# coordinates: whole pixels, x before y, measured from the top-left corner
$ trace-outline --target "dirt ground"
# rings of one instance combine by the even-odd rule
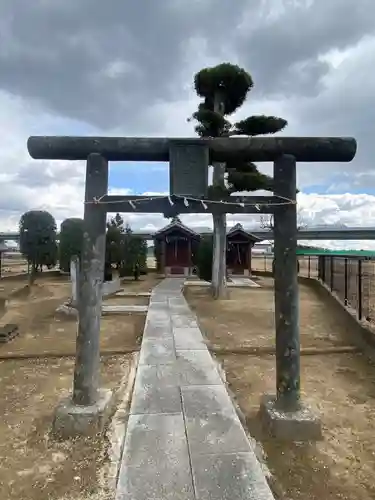
[[[8,303],[7,311],[0,320],[1,324],[8,323],[15,323],[19,326],[20,335],[11,342],[0,346],[0,357],[15,355],[45,355],[49,354],[74,355],[77,330],[77,323],[75,318],[70,318],[62,314],[56,314],[56,308],[70,297],[70,284],[56,281],[36,285],[29,297],[12,298]],[[126,317],[106,316],[101,319],[101,351],[117,351],[121,349],[136,349],[140,342],[145,319],[145,315],[127,315]]]
[[[258,356],[226,354],[218,356],[224,367],[228,382],[246,418],[251,435],[257,440],[264,454],[264,460],[271,473],[269,481],[276,497],[281,500],[372,500],[375,496],[375,445],[373,424],[375,412],[375,367],[367,361],[362,354],[323,354],[301,357],[301,381],[303,398],[322,418],[324,439],[320,442],[307,444],[287,444],[269,438],[262,430],[258,419],[259,401],[262,394],[275,392],[275,360],[273,356]],[[259,279],[260,289],[231,289],[229,301],[213,301],[206,290],[192,287],[185,292],[188,301],[197,314],[203,332],[211,343],[224,347],[235,347],[240,345],[267,346],[274,344],[273,293],[271,279]],[[331,347],[350,344],[351,333],[345,321],[345,315],[335,315],[314,291],[305,285],[300,285],[300,319],[302,347]]]
[[[269,278],[252,278],[262,286],[258,288],[246,288],[230,289],[230,299],[218,302],[210,299],[208,291],[202,287],[191,287],[186,290],[185,295],[189,303],[199,316],[200,323],[210,342],[216,346],[233,347],[245,345],[261,347],[274,345],[275,341],[273,285],[273,280]],[[344,315],[337,317],[333,316],[328,306],[322,302],[308,286],[300,286],[300,334],[302,347],[318,347],[347,345],[350,338],[350,331]]]
[[[67,278],[39,279],[29,295],[24,291],[11,295],[12,290],[20,290],[25,283],[16,279],[10,287],[6,279],[1,282],[3,287],[2,295],[8,297],[7,311],[0,319],[0,323],[17,323],[21,334],[10,343],[0,345],[0,446],[0,497],[9,500],[86,500],[107,498],[101,489],[101,470],[107,460],[108,441],[78,439],[67,442],[58,442],[50,434],[53,412],[60,399],[70,393],[72,382],[77,324],[75,319],[56,313],[56,308],[70,297],[71,291]],[[131,366],[132,354],[110,355],[116,352],[132,351],[139,348],[146,315],[106,316],[101,319],[101,365],[102,386],[118,390],[122,379],[126,379]],[[151,276],[142,278],[139,282],[126,282],[123,289],[134,292],[147,291],[158,281]],[[100,489],[100,496],[95,496]],[[27,359],[16,359],[21,356]]]
[[[22,273],[26,273],[28,268],[27,261],[20,256],[12,256],[11,258],[3,255],[2,260],[2,276],[7,276]]]
[[[2,417],[0,421],[0,498],[10,500],[58,500],[66,499],[85,500],[91,498],[101,487],[99,480],[99,473],[106,460],[107,442],[97,439],[78,439],[67,441],[57,441],[50,433],[54,409],[62,397],[67,396],[71,389],[74,360],[57,358],[53,360],[39,359],[23,361],[0,361],[0,410]],[[123,377],[127,376],[131,363],[131,355],[106,358],[101,362],[102,386],[117,390]]]

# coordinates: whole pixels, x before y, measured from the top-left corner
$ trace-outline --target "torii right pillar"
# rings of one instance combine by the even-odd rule
[[[300,398],[300,345],[299,322],[299,300],[297,258],[297,234],[296,179],[296,161],[294,156],[283,154],[274,163],[274,194],[289,199],[291,203],[276,207],[274,215],[274,249],[275,267],[274,280],[275,302],[276,350],[276,396],[264,395],[261,402],[261,415],[271,435],[278,439],[294,441],[307,441],[320,439],[322,435],[321,422]]]

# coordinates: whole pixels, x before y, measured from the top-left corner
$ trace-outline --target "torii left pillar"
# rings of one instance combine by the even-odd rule
[[[61,402],[56,411],[54,422],[54,431],[63,437],[73,437],[79,435],[96,435],[102,433],[108,417],[111,411],[112,393],[108,390],[101,389],[99,385],[100,367],[100,324],[102,300],[102,286],[104,274],[106,227],[106,211],[100,203],[95,203],[100,197],[107,194],[108,188],[108,161],[99,154],[90,154],[87,160],[85,198],[83,246],[82,250],[78,308],[79,312],[78,332],[76,343],[76,356],[72,397]]]

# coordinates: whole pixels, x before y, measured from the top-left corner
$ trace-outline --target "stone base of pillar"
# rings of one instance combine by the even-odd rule
[[[301,403],[301,407],[296,411],[283,411],[276,407],[276,397],[271,395],[264,395],[261,400],[260,409],[260,416],[264,427],[269,433],[273,437],[280,440],[295,442],[317,441],[322,439],[322,426],[319,417],[314,414],[310,408]]]
[[[97,402],[95,404],[88,406],[75,405],[70,397],[66,398],[60,402],[55,411],[53,423],[53,433],[57,436],[63,439],[67,439],[82,436],[89,436],[91,437],[103,434],[106,425],[114,409],[114,400],[112,391],[108,389],[100,389]]]

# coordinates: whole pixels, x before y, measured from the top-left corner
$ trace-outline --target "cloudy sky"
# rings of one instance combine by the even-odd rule
[[[282,116],[290,122],[284,135],[353,136],[358,140],[358,152],[354,162],[346,164],[298,164],[298,174],[300,217],[306,225],[338,224],[375,226],[375,169],[373,164],[375,132],[375,0],[125,0],[0,0],[0,123],[2,141],[0,152],[0,231],[15,230],[21,213],[30,209],[47,209],[54,215],[58,223],[68,216],[83,216],[84,163],[36,161],[27,156],[26,142],[29,135],[192,136],[194,125],[185,121],[196,108],[198,100],[192,88],[193,75],[203,67],[226,61],[239,64],[251,73],[256,85],[247,102],[237,114],[239,118],[262,113]],[[163,164],[124,164],[110,165],[110,184],[112,192],[142,194],[147,192],[164,193],[168,188],[168,167]],[[133,228],[152,230],[166,223],[160,215],[126,215]],[[211,226],[210,216],[187,217],[183,221],[194,226]],[[250,216],[227,218],[230,224],[239,221],[247,225],[255,224]],[[262,164],[262,170],[269,171],[271,166]]]

